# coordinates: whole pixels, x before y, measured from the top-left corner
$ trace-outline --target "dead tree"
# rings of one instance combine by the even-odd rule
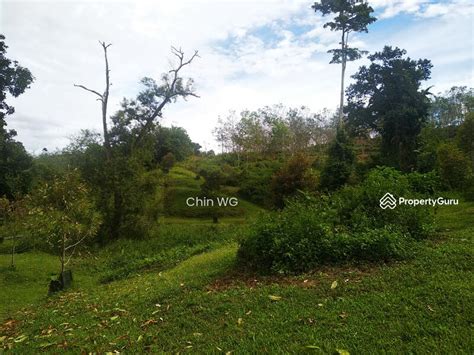
[[[75,87],[81,88],[98,96],[98,101],[101,101],[102,111],[103,134],[104,138],[104,143],[106,154],[107,159],[110,160],[111,154],[110,140],[108,132],[107,123],[107,109],[109,94],[110,85],[110,80],[109,73],[110,73],[107,54],[107,50],[111,45],[104,42],[99,42],[103,48],[105,61],[105,74],[106,84],[104,92],[101,94],[97,91],[88,88],[83,85],[74,84]]]

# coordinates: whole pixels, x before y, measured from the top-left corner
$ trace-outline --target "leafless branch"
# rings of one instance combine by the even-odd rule
[[[102,102],[103,98],[103,95],[94,90],[88,88],[82,85],[80,85],[74,84],[75,87],[78,87],[95,94],[95,95],[99,96],[99,97]]]
[[[145,119],[145,124],[139,134],[135,142],[136,145],[148,130],[153,122],[157,117],[161,115],[162,109],[175,97],[180,96],[180,95],[184,97],[189,96],[200,97],[191,91],[176,92],[176,85],[179,79],[179,73],[182,68],[192,63],[195,58],[200,56],[199,55],[197,50],[194,51],[193,55],[189,57],[189,59],[185,60],[185,55],[181,48],[178,49],[172,45],[171,50],[172,54],[178,58],[178,65],[173,69],[168,72],[173,75],[168,91],[162,101],[157,107],[151,115]]]

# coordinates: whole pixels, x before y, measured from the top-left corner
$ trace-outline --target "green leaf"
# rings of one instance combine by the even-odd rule
[[[336,349],[336,352],[340,355],[350,355],[349,351],[342,349]]]

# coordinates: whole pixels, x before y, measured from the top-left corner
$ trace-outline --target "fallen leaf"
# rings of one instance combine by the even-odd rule
[[[243,323],[243,319],[242,318],[238,318],[237,323],[239,324],[237,325],[242,325]]]
[[[349,351],[342,349],[336,349],[336,352],[340,355],[350,355]]]
[[[24,341],[29,337],[26,335],[21,335],[16,338],[14,340],[15,343],[19,343]]]
[[[333,281],[331,285],[331,289],[335,289],[338,285],[338,282],[337,281]]]
[[[269,295],[270,300],[274,301],[278,301],[282,299],[282,298],[281,296]]]
[[[41,343],[39,346],[39,347],[44,349],[45,348],[55,345],[55,343],[47,342],[45,343]]]
[[[342,319],[344,319],[348,317],[348,314],[345,312],[341,312],[343,313],[339,314],[339,317]]]

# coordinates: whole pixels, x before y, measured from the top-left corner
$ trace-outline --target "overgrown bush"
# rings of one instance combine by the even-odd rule
[[[251,229],[248,237],[241,241],[238,257],[241,261],[259,270],[283,273],[294,273],[307,271],[319,265],[336,263],[355,260],[361,261],[383,261],[403,258],[407,256],[413,242],[409,237],[391,226],[374,229],[363,229],[352,231],[342,225],[333,226],[331,219],[332,215],[330,205],[321,211],[321,205],[304,202],[297,202],[291,204],[281,212],[267,215],[258,220]]]
[[[272,206],[273,200],[272,202],[271,185],[272,177],[280,167],[280,163],[276,161],[265,160],[254,163],[248,163],[243,165],[241,169],[241,173],[239,177],[239,195],[249,201],[261,206],[270,207]]]
[[[438,149],[438,168],[441,179],[445,187],[453,189],[462,188],[472,173],[469,160],[464,155],[462,151],[453,144],[442,144]]]
[[[433,229],[433,216],[428,207],[419,208],[401,205],[394,209],[383,209],[379,207],[380,198],[390,191],[395,197],[402,196],[409,198],[420,196],[412,187],[409,178],[393,168],[377,168],[370,172],[366,180],[358,187],[346,187],[331,195],[309,196],[292,202],[281,212],[264,215],[256,221],[250,230],[249,235],[241,241],[239,252],[240,260],[261,270],[277,272],[300,272],[309,270],[317,265],[357,260],[382,261],[403,258],[409,255],[416,240],[426,237]]]
[[[311,162],[309,158],[303,154],[299,153],[294,156],[278,171],[273,175],[271,183],[271,189],[275,207],[279,208],[283,208],[285,204],[285,199],[292,196],[300,190],[313,189],[316,185],[316,181],[315,177],[311,172]]]

